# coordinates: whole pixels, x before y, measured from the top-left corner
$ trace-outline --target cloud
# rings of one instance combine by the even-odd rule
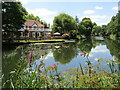
[[[90,51],[96,53],[103,52],[107,52],[109,50],[103,49],[99,50],[101,49],[94,49]]]
[[[29,0],[29,2],[88,2],[88,0]],[[119,2],[119,0],[89,0],[89,2]],[[24,1],[26,0],[21,0]]]
[[[90,53],[88,57],[93,57],[95,56],[91,54]]]
[[[111,9],[114,10],[118,11],[118,7],[116,6]]]
[[[104,8],[102,7],[96,6],[95,9],[98,10],[102,10]]]
[[[106,25],[110,22],[109,21],[107,22],[99,23],[100,26],[105,25]]]
[[[23,4],[27,4],[29,1],[30,0],[18,0]]]
[[[108,23],[112,16],[100,15],[87,15],[80,17],[80,21],[81,20],[85,17],[87,17],[91,19],[93,23],[94,22],[95,22],[99,25],[106,25]],[[107,19],[107,22],[103,21]]]
[[[49,57],[53,57],[53,53],[50,52],[44,59],[46,59],[44,60],[51,58]]]
[[[84,10],[84,14],[94,14],[96,12],[92,10],[86,10],[85,12]]]
[[[39,16],[41,20],[46,21],[46,22],[51,24],[52,26],[53,22],[54,16],[56,16],[58,13],[54,11],[44,8],[31,9],[27,8],[25,9],[29,12],[28,13],[36,15],[34,16]]]
[[[45,8],[32,9],[26,8],[26,9],[28,12],[37,16],[46,16],[53,15],[57,14],[57,12],[49,10]]]

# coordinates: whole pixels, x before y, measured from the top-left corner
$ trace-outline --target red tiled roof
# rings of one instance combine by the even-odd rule
[[[24,24],[27,26],[32,26],[33,24],[37,24],[38,27],[44,27],[44,25],[35,20],[26,20]]]

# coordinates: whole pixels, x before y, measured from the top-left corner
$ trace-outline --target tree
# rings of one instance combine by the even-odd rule
[[[60,47],[59,48],[55,48],[55,45],[52,50],[54,58],[56,62],[60,62],[62,64],[67,64],[68,63],[77,56],[78,51],[77,50],[77,44],[75,43],[68,43],[60,45]]]
[[[106,33],[109,35],[111,35],[115,37],[120,37],[120,18],[119,20],[120,16],[120,12],[118,12],[117,15],[112,17],[111,20],[107,25],[106,29]]]
[[[24,17],[26,20],[29,19],[40,21],[40,18],[37,16],[32,15],[34,14],[27,14],[29,15],[25,15]]]
[[[25,20],[23,16],[27,14],[26,10],[22,5],[20,2],[2,2],[2,27],[5,31],[6,32],[9,34],[9,32],[17,32],[18,34],[18,30],[22,28],[23,26],[23,22],[24,24]]]
[[[81,22],[80,22],[78,27],[80,28],[78,30],[79,34],[82,34],[86,36],[90,36],[92,31],[93,26],[92,23],[91,19],[89,18],[85,18],[87,17],[83,18]]]
[[[80,22],[78,17],[76,15],[75,20],[76,24],[76,28],[78,31],[78,26],[79,22]]]
[[[52,29],[53,29],[54,32],[58,32],[62,34],[65,33],[69,32],[70,30],[74,30],[75,28],[75,22],[74,17],[73,19],[70,15],[63,13],[61,14],[60,14],[54,18],[53,25]]]
[[[102,28],[100,26],[96,26],[96,24],[92,29],[92,34],[96,35],[100,35],[102,32]]]
[[[102,27],[102,34],[101,32],[102,36],[108,35],[106,33],[106,29],[107,25],[102,25],[101,29]]]

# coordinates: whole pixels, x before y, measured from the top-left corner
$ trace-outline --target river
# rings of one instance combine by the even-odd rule
[[[19,63],[20,59],[21,59],[27,63],[29,62],[29,56],[31,51],[32,53],[32,57],[33,59],[31,63],[30,61],[32,69],[36,68],[35,64],[39,65],[41,60],[43,60],[46,66],[47,67],[54,64],[58,63],[58,69],[62,72],[68,69],[73,68],[79,67],[79,63],[81,63],[82,67],[86,67],[87,65],[86,61],[89,59],[93,66],[98,64],[98,60],[101,58],[102,58],[101,63],[101,70],[104,70],[108,72],[111,72],[110,66],[106,64],[107,59],[115,62],[118,69],[120,72],[120,40],[115,40],[103,39],[95,38],[93,39],[86,39],[80,40],[76,42],[66,43],[51,43],[45,44],[38,43],[22,45],[14,47],[15,46],[3,46],[2,54],[3,58],[3,62],[2,64],[3,68],[3,72],[4,76],[7,80],[8,77],[9,79],[10,71],[14,71],[14,70]],[[89,56],[84,56],[85,54]]]

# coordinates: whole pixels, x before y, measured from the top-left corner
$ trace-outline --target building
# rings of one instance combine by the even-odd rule
[[[35,20],[26,20],[23,26],[25,26],[19,30],[18,30],[21,34],[20,38],[25,39],[23,38],[36,39],[42,39],[49,38],[51,35],[51,31],[53,31],[49,28],[45,28],[44,25]]]

